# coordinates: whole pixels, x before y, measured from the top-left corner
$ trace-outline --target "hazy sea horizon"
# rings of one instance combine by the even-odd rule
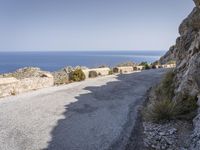
[[[12,72],[20,68],[27,67],[38,67],[42,69],[42,70],[51,71],[56,71],[66,66],[84,66],[92,68],[93,67],[98,67],[102,65],[106,65],[112,67],[120,63],[128,62],[130,61],[134,62],[139,63],[143,61],[147,61],[149,63],[153,62],[157,60],[163,55],[164,55],[166,51],[162,50],[158,51],[159,50],[152,51],[154,50],[148,50],[138,51],[134,50],[132,51],[58,51],[60,52],[53,51],[43,52],[45,51],[25,52],[0,52],[0,73]]]

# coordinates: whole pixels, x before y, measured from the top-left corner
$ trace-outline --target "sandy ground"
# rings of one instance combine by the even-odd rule
[[[48,88],[23,94],[16,96],[4,98],[0,99],[0,150],[39,150],[43,149],[54,150],[89,150],[124,149],[135,123],[137,116],[137,110],[144,100],[144,97],[147,91],[153,84],[157,83],[160,78],[166,70],[162,69],[152,70],[129,74],[115,76],[115,75],[93,79],[77,83],[73,83],[68,85],[57,87]]]

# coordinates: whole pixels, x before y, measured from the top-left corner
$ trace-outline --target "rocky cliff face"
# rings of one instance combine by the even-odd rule
[[[170,51],[166,51],[168,52],[163,56],[160,58],[159,63],[161,64],[165,64],[169,62],[170,61],[175,61],[176,59],[175,58],[176,46],[174,45],[175,46],[171,46],[169,50]]]
[[[179,28],[180,37],[177,38],[176,43],[160,60],[160,63],[165,63],[170,60],[176,60],[177,66],[175,69],[175,77],[174,81],[175,85],[175,95],[174,99],[175,101],[178,97],[181,98],[177,95],[185,95],[198,96],[199,98],[199,105],[200,103],[200,0],[194,0],[196,6],[192,11],[188,17],[182,22]],[[200,109],[199,112],[197,116],[194,120],[194,132],[192,136],[191,147],[188,149],[195,150],[199,150],[200,148]]]
[[[175,70],[176,74],[175,81],[176,81],[175,86],[175,93],[180,93],[195,96],[199,94],[200,94],[200,0],[194,0],[196,6],[191,13],[181,24],[179,28],[180,37],[177,38],[176,43],[175,45],[170,48],[170,49],[160,60],[161,63],[165,63],[170,60],[176,60],[177,66]]]

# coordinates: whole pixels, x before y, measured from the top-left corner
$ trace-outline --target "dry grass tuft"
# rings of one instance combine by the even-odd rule
[[[157,122],[163,120],[169,120],[179,118],[177,117],[182,116],[190,113],[195,111],[198,108],[197,103],[197,96],[192,96],[185,94],[184,95],[180,93],[176,96],[176,99],[174,99],[175,94],[174,91],[174,77],[175,75],[173,71],[169,71],[165,76],[163,80],[161,81],[160,85],[157,86],[153,92],[154,92],[154,98],[150,100],[150,102],[147,106],[144,111],[144,118],[149,121]]]

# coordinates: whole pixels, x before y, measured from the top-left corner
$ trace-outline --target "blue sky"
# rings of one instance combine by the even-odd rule
[[[0,51],[36,51],[63,50],[167,50],[172,45],[173,45],[178,35],[178,27],[182,20],[190,13],[194,6],[192,0],[127,0],[0,0]]]

